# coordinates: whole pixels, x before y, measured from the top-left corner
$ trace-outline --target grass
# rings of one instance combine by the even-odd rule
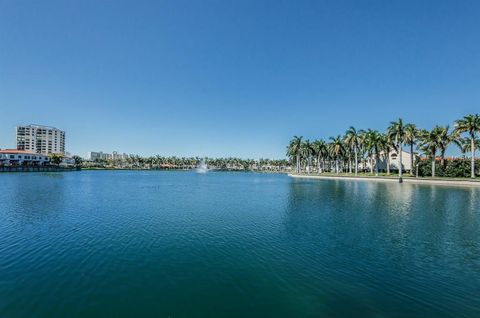
[[[348,177],[381,178],[386,178],[395,179],[399,178],[398,173],[392,173],[388,176],[387,173],[378,173],[378,175],[370,173],[359,173],[356,175],[353,173],[344,173],[346,172],[339,173],[325,172],[320,174],[318,173],[312,173],[308,174],[303,172],[297,175],[316,176],[343,177]],[[476,178],[474,179],[470,178],[452,177],[420,177],[412,176],[407,172],[402,175],[402,179],[410,179],[433,180],[439,180],[462,181],[467,181],[480,182],[480,178]],[[291,174],[296,174],[295,172]]]

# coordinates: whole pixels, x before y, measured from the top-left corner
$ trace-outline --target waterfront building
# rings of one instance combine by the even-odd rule
[[[59,154],[63,155],[65,152],[65,132],[53,127],[38,125],[28,125],[24,126],[16,126],[16,142],[17,150],[22,150],[47,155],[52,153],[55,154]]]
[[[387,155],[389,156],[388,161],[383,150],[380,154],[379,159],[377,163],[379,171],[387,171],[387,164],[389,161],[389,167],[391,171],[398,171],[400,166],[400,157],[398,151],[393,150]],[[412,155],[414,156],[414,163],[415,161],[415,154],[412,154],[410,152],[402,151],[402,160],[401,165],[403,171],[409,171],[412,169],[411,162]],[[373,162],[374,164],[374,160],[368,160],[365,166],[366,169],[370,169]],[[363,165],[358,165],[362,168],[363,168]],[[375,169],[375,166],[372,168]]]
[[[87,160],[91,161],[102,160],[108,160],[112,159],[112,154],[107,153],[103,153],[102,151],[98,152],[89,152],[87,156]]]
[[[13,149],[5,149],[0,151],[0,165],[23,165],[25,164],[30,165],[44,165],[48,163],[49,159],[47,155],[39,154],[29,151]]]
[[[89,152],[87,155],[87,160],[91,161],[102,160],[110,160],[121,161],[125,161],[129,158],[134,157],[134,155],[129,155],[125,153],[121,154],[116,151],[114,151],[110,154],[111,153],[105,153],[101,151],[97,152]]]

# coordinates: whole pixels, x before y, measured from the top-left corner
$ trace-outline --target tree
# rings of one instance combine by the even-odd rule
[[[62,162],[63,158],[64,157],[58,154],[50,154],[49,156],[49,160],[53,165],[57,165],[57,166]]]
[[[339,161],[340,157],[344,154],[344,145],[341,137],[340,135],[336,137],[330,137],[331,142],[330,142],[328,146],[330,155],[335,159],[335,170],[338,175],[339,171]]]
[[[312,156],[314,152],[312,145],[308,139],[301,144],[300,148],[301,157],[305,158],[306,160],[306,167],[307,173],[310,173],[311,159]]]
[[[439,127],[442,129],[439,129],[438,134],[438,150],[440,151],[441,165],[442,168],[445,168],[445,156],[446,150],[449,145],[456,140],[458,135],[455,131],[451,133],[449,131],[449,127],[448,125],[444,127]]]
[[[324,140],[320,139],[321,140],[316,140],[312,143],[312,147],[317,159],[317,164],[318,172],[322,174],[322,163],[324,158],[327,154],[327,149],[326,144]]]
[[[405,138],[405,126],[402,119],[400,117],[398,120],[390,123],[390,125],[387,130],[387,134],[395,143],[397,150],[399,153],[399,175],[400,181],[402,178],[402,163],[403,165],[402,157],[402,153],[403,151],[402,146],[404,142]]]
[[[439,140],[440,140],[443,128],[439,126],[435,126],[431,131],[426,130],[422,130],[420,134],[420,144],[421,148],[425,153],[431,157],[432,163],[432,168],[431,166],[432,171],[431,173],[432,177],[435,177],[435,166],[436,154],[439,147]]]
[[[300,173],[300,161],[301,149],[302,139],[303,137],[294,136],[292,140],[290,142],[287,148],[287,156],[292,157],[290,158],[295,157],[296,161],[296,173]]]
[[[416,143],[419,136],[419,131],[414,124],[409,124],[405,125],[405,143],[409,145],[410,149],[410,164],[411,168],[410,171],[410,175],[413,176],[414,158],[414,146]]]
[[[371,163],[370,168],[372,174],[375,166],[375,174],[378,175],[378,161],[380,153],[381,141],[382,136],[381,135],[378,131],[374,130],[368,129],[365,134],[365,140],[364,140],[367,153]]]
[[[76,155],[74,155],[73,158],[75,162],[75,166],[80,167],[82,165],[83,161],[83,160],[80,156]]]
[[[480,132],[480,114],[471,114],[465,116],[461,119],[457,120],[455,123],[455,127],[454,131],[460,133],[468,133],[470,140],[471,162],[471,178],[475,178],[475,146],[476,134]]]
[[[347,131],[345,137],[345,142],[347,146],[349,149],[353,150],[354,154],[354,167],[355,175],[359,174],[358,173],[358,153],[361,141],[361,139],[359,133],[352,125]]]
[[[379,134],[377,142],[378,142],[378,150],[384,154],[386,165],[387,175],[390,175],[390,153],[392,149],[396,149],[395,144],[387,134]]]
[[[465,154],[471,150],[471,145],[470,138],[466,137],[467,138],[456,138],[454,141],[454,142],[459,148],[464,158],[465,158]],[[478,149],[480,148],[480,139],[476,139],[475,142],[475,148]]]

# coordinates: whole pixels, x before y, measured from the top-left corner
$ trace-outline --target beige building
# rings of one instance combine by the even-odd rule
[[[65,154],[65,132],[53,127],[38,125],[28,125],[24,126],[16,126],[16,144],[18,150],[30,151],[39,154],[43,154],[47,155],[52,153],[57,154]]]
[[[388,161],[384,152],[380,152],[380,157],[377,164],[379,171],[387,171],[387,162],[390,162],[389,166],[390,170],[399,170],[400,164],[400,157],[398,152],[393,150],[389,154]],[[412,154],[406,151],[402,151],[402,171],[408,171],[412,170],[411,163]],[[371,169],[371,163],[375,160],[368,160],[366,166],[367,169]],[[415,162],[415,154],[413,154],[414,160]],[[375,169],[375,166],[372,168]]]

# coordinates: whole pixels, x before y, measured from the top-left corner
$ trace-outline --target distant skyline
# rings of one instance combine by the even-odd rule
[[[422,128],[430,129],[436,124],[447,125],[467,114],[480,112],[480,1],[265,1],[261,0],[173,1],[18,1],[0,0],[0,148],[15,147],[15,125],[38,124],[53,126],[66,131],[66,151],[84,156],[89,151],[115,151],[145,155],[161,155],[260,158],[284,158],[287,143],[294,134],[313,140],[343,134],[349,126],[384,131],[389,122],[400,117]]]

